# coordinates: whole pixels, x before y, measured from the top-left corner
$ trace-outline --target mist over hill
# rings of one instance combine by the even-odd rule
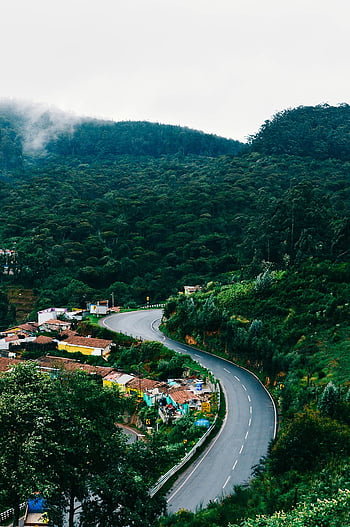
[[[186,155],[192,154],[197,155],[213,156],[239,153],[244,145],[238,141],[231,140],[178,126],[164,125],[157,123],[128,121],[124,122],[103,121],[96,119],[78,117],[55,108],[37,104],[2,100],[0,104],[0,125],[2,132],[0,138],[0,167],[4,170],[19,168],[23,165],[23,156],[44,154],[101,159],[108,157],[128,154],[133,155],[147,155],[156,156],[173,154]]]

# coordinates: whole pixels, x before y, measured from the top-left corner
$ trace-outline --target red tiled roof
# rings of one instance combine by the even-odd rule
[[[5,342],[9,342],[18,341],[19,339],[18,335],[11,335],[4,338]]]
[[[144,391],[147,390],[151,390],[157,387],[165,387],[165,384],[151,379],[143,378],[135,378],[131,380],[127,383],[128,387],[132,389]]]
[[[68,321],[62,321],[58,319],[49,319],[42,323],[41,325],[47,324],[64,325],[69,325],[72,324]]]
[[[5,357],[0,357],[0,372],[4,372],[8,371],[11,367],[20,363],[24,361],[22,361],[17,359],[13,359]]]
[[[93,348],[100,348],[104,349],[108,346],[114,341],[111,340],[94,338],[78,336],[71,336],[66,339],[63,342],[74,345],[79,346],[83,346]]]
[[[195,398],[194,394],[190,391],[179,388],[176,388],[168,390],[168,393],[175,402],[179,404],[183,404],[190,401]]]
[[[90,374],[97,374],[104,377],[114,371],[113,368],[100,366],[94,366],[87,364],[81,363],[74,359],[64,358],[47,355],[39,358],[35,361],[39,364],[39,366],[56,369],[64,369],[68,371],[74,371],[81,370],[85,371]]]
[[[39,335],[34,341],[35,343],[42,344],[48,344],[54,341],[53,340],[53,339],[49,337],[43,335]]]
[[[19,332],[21,330],[28,333],[29,332],[31,333],[37,331],[38,325],[38,324],[34,322],[30,323],[26,323],[6,329],[3,333]]]

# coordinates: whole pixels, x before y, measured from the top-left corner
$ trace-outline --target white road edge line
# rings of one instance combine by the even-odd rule
[[[231,477],[232,476],[228,476],[223,486],[223,490],[225,488],[229,481]]]
[[[224,429],[224,426],[227,420],[227,411],[222,425],[218,434],[217,434],[212,442],[199,462],[193,469],[187,477],[182,483],[173,493],[167,500],[168,504],[174,496],[178,493],[191,477],[210,452],[213,447]],[[226,399],[227,401],[227,395],[225,390],[223,386],[222,387]]]

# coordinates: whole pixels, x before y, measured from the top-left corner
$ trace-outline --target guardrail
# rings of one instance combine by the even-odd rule
[[[165,303],[154,303],[152,304],[148,304],[139,306],[140,309],[146,309],[163,308],[165,305]]]
[[[10,524],[8,523],[10,522],[5,520],[9,520],[12,518],[14,513],[14,509],[12,508],[0,513],[0,526],[6,525]],[[25,512],[25,510],[27,506],[27,502],[24,502],[20,504],[20,515],[22,516]]]
[[[173,467],[166,473],[160,477],[153,487],[149,491],[150,497],[152,497],[166,484],[168,480],[176,474],[194,455],[200,446],[204,443],[211,433],[215,426],[218,414],[217,414],[212,425],[208,429],[198,441],[186,455],[182,459],[178,464]],[[220,407],[220,390],[217,386],[218,404],[218,411]]]

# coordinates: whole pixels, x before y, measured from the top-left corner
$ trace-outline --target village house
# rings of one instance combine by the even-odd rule
[[[102,356],[102,357],[107,356],[109,352],[114,341],[111,340],[94,338],[90,337],[74,336],[70,336],[65,340],[58,342],[58,350],[64,350],[71,353],[79,352],[85,355]]]
[[[189,295],[195,292],[200,291],[201,291],[202,287],[198,285],[194,286],[186,286],[185,284],[184,289],[184,291],[185,295]]]
[[[153,406],[155,402],[161,399],[164,395],[168,388],[167,384],[157,381],[151,379],[135,377],[127,383],[126,388],[127,393],[136,395],[144,400],[148,406]]]
[[[58,319],[58,317],[63,315],[67,312],[67,308],[59,308],[51,307],[53,308],[49,308],[39,311],[38,314],[38,325],[40,326],[45,322],[48,320],[53,319]]]
[[[190,390],[182,387],[173,387],[168,390],[166,398],[167,404],[173,406],[174,410],[178,412],[182,415],[186,415],[192,410],[196,410],[200,408],[199,401],[198,397]]]
[[[13,334],[0,338],[0,350],[4,352],[10,353],[11,351],[11,347],[14,346],[20,346],[25,342],[31,342],[35,341],[35,337],[31,337],[25,336],[22,334]]]
[[[24,361],[22,361],[17,359],[5,357],[0,357],[0,373],[3,373],[9,371],[15,366],[22,362]]]
[[[38,330],[38,324],[35,322],[27,322],[7,329],[1,332],[3,333],[0,333],[4,336],[17,335],[29,336],[33,336]]]
[[[111,386],[116,385],[122,393],[127,393],[127,389],[126,387],[128,382],[135,378],[133,375],[128,374],[121,372],[116,371],[114,370],[103,378],[103,385],[106,386]]]
[[[39,325],[39,330],[41,331],[54,332],[52,331],[58,332],[62,332],[67,330],[71,328],[71,322],[67,321],[63,321],[58,319],[48,319]]]
[[[40,370],[45,373],[49,373],[53,377],[57,377],[61,371],[73,372],[78,371],[83,371],[90,375],[99,376],[103,382],[103,379],[114,371],[113,368],[107,367],[95,366],[87,364],[81,363],[74,359],[58,357],[50,355],[45,355],[47,356],[39,357],[36,361]]]

